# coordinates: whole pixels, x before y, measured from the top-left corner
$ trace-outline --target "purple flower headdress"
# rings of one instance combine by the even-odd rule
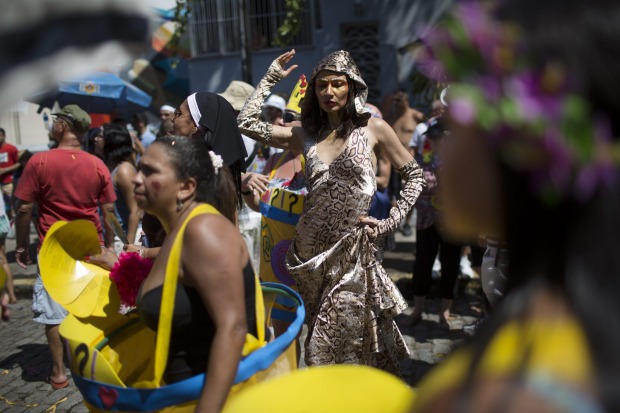
[[[460,2],[446,20],[429,34],[429,52],[422,68],[429,77],[450,83],[448,109],[453,120],[462,125],[476,125],[486,132],[505,163],[512,168],[527,172],[533,187],[550,206],[567,196],[582,201],[588,200],[599,187],[612,185],[617,177],[617,167],[620,163],[620,144],[613,138],[608,118],[594,114],[588,101],[574,91],[570,76],[558,62],[548,61],[540,67],[534,67],[527,59],[520,40],[520,28],[513,24],[497,21],[479,2]]]

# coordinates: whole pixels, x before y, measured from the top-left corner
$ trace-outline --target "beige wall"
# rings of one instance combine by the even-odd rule
[[[37,114],[38,105],[26,102],[21,102],[0,112],[0,127],[6,131],[6,141],[20,147],[45,147],[48,142],[48,137],[43,118],[43,113]],[[49,109],[44,110],[49,114]]]

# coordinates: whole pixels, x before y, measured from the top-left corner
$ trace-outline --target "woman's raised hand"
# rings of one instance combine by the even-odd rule
[[[293,65],[286,69],[285,70],[285,66],[291,61],[295,54],[295,50],[293,49],[279,56],[275,61],[280,65],[282,78],[286,78],[290,73],[298,67],[298,65]]]

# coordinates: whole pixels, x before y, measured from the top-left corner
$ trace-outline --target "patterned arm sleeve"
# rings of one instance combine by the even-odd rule
[[[271,141],[273,130],[273,125],[269,123],[260,120],[261,109],[265,98],[269,95],[271,87],[283,78],[282,74],[283,70],[278,61],[274,60],[250,97],[246,102],[237,119],[239,128],[241,132],[251,138],[267,144]]]
[[[411,208],[415,203],[421,192],[426,185],[422,169],[415,160],[412,160],[398,169],[398,171],[405,182],[402,190],[400,194],[401,198],[397,203],[390,211],[388,218],[380,221],[377,225],[377,236],[381,236],[394,231],[405,217]]]

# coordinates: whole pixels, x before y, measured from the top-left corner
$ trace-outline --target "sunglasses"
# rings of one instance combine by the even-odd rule
[[[75,118],[73,115],[69,114],[63,114],[61,115],[56,115],[54,122],[61,121],[67,123],[69,127],[74,127],[75,123]]]
[[[286,123],[290,123],[294,121],[299,121],[301,118],[302,117],[298,114],[290,112],[285,112],[283,116],[283,121]]]

